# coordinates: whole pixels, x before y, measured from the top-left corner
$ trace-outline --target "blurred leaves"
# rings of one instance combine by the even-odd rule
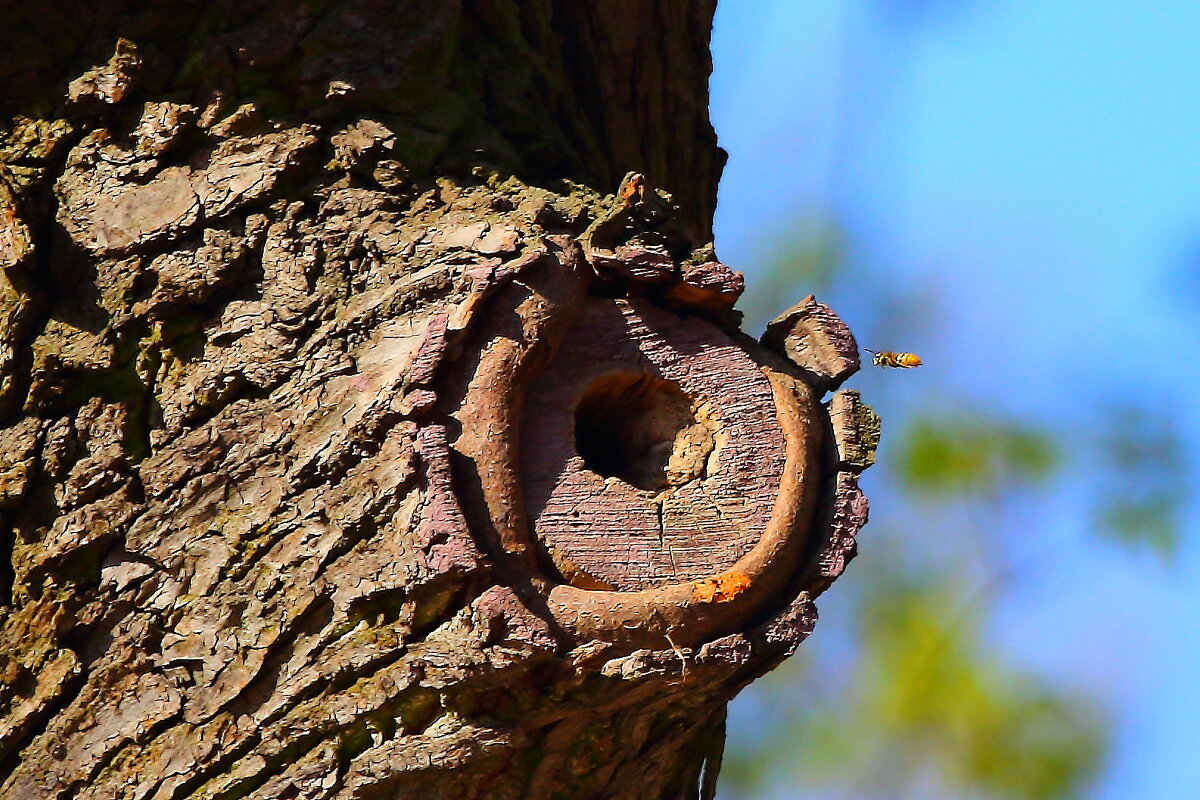
[[[750,689],[741,708],[754,708],[754,717],[731,737],[722,774],[722,797],[917,798],[1052,800],[1081,796],[1103,768],[1113,725],[1095,698],[1046,680],[998,649],[986,636],[995,601],[1012,595],[1013,580],[1037,570],[1027,546],[1032,537],[1055,547],[1049,536],[1013,536],[1015,524],[1046,520],[1047,534],[1064,525],[1053,512],[1065,511],[1096,536],[1168,559],[1178,550],[1191,481],[1191,462],[1178,421],[1183,413],[1142,396],[1113,407],[1086,395],[1061,412],[1021,415],[1004,409],[1002,395],[970,399],[972,370],[930,358],[925,369],[899,375],[877,370],[856,377],[865,399],[885,417],[880,465],[870,472],[873,523],[861,534],[862,556],[821,602],[826,619],[796,659]],[[863,197],[848,203],[835,173],[821,196],[783,231],[763,235],[770,245],[742,306],[752,330],[810,291],[831,304],[872,348],[954,350],[956,312],[944,290],[945,271],[892,263],[886,250],[856,234],[855,215],[865,213]],[[971,0],[881,0],[873,5],[897,31],[929,27],[972,5]],[[834,128],[851,137],[864,118],[847,118]],[[834,164],[850,164],[844,141],[834,141]],[[848,87],[866,83],[851,68]],[[1053,560],[1074,558],[1060,548]]]
[[[765,697],[756,722],[759,740],[746,746],[733,739],[726,757],[723,789],[741,797],[761,797],[768,782],[783,780],[791,796],[862,798],[990,798],[1050,800],[1077,796],[1102,766],[1111,727],[1092,699],[1046,682],[986,644],[983,634],[991,603],[1012,573],[1004,548],[978,548],[1007,523],[1002,511],[1018,490],[1056,485],[1075,462],[1090,429],[1069,423],[1048,428],[946,390],[933,382],[953,374],[949,364],[944,370],[897,375],[869,372],[870,398],[886,409],[880,480],[887,504],[875,506],[876,520],[864,533],[864,554],[833,593],[854,622],[847,649],[822,658],[822,629],[809,645],[808,665],[793,664],[792,680],[759,682],[751,691]],[[816,216],[795,227],[796,238],[777,252],[766,288],[757,294],[771,302],[827,287],[837,307],[859,307],[864,325],[890,341],[894,333],[912,337],[914,326],[900,321],[909,313],[928,321],[940,306],[927,296],[880,279],[872,263],[852,264],[860,282],[848,288],[848,303],[836,298],[834,287],[847,260],[851,242],[846,231]],[[1112,427],[1115,434],[1096,444],[1110,476],[1142,474],[1153,487],[1165,444],[1147,440],[1144,421],[1131,420]],[[1126,525],[1149,542],[1147,509],[1161,509],[1149,494],[1107,493],[1104,517],[1111,531]],[[969,512],[955,516],[939,513],[950,506]],[[903,395],[920,375],[917,395]]]
[[[1019,483],[1036,483],[1049,479],[1061,464],[1062,458],[1058,445],[1050,435],[1030,425],[984,413],[959,411],[940,415],[920,414],[908,421],[892,451],[892,467],[901,485],[928,497],[939,498],[965,494],[992,494]]]
[[[784,774],[786,783],[816,789],[819,797],[887,798],[974,797],[1050,800],[1075,796],[1102,764],[1107,742],[1107,722],[1087,698],[1050,685],[1012,663],[981,641],[982,606],[962,603],[970,588],[947,574],[897,577],[886,570],[887,558],[869,575],[871,587],[860,601],[853,668],[842,682],[835,676],[810,670],[790,695],[803,698],[804,710],[792,717],[776,738],[783,749],[773,754],[768,774]],[[729,759],[732,783],[740,796],[753,797],[764,788],[744,760],[757,756],[734,750]]]
[[[860,719],[891,728],[886,747],[899,751],[885,760],[938,770],[946,783],[963,791],[981,789],[991,796],[1036,800],[1068,796],[1094,772],[1105,748],[1105,726],[1086,698],[1074,697],[1011,664],[980,641],[980,608],[974,606],[949,616],[945,610],[959,605],[969,590],[943,575],[932,580],[882,581],[868,595],[862,611],[863,670],[857,699]]]
[[[820,292],[829,286],[846,257],[846,233],[836,219],[816,214],[804,214],[788,220],[788,227],[773,234],[767,233],[763,236],[768,242],[769,260],[772,266],[758,277],[753,291],[743,298],[740,308],[751,322],[750,329],[757,329],[783,310],[780,300],[795,302],[809,292]]]
[[[1181,520],[1190,488],[1189,460],[1172,414],[1130,405],[1103,408],[1093,416],[1095,436],[1088,424],[1058,430],[1058,436],[1024,422],[981,411],[958,410],[937,414],[922,411],[909,419],[891,453],[890,465],[901,487],[927,500],[943,501],[966,496],[993,498],[1016,486],[1043,484],[1057,476],[1069,454],[1075,454],[1073,466],[1083,467],[1094,482],[1091,514],[1097,534],[1123,545],[1144,548],[1167,561],[1176,553],[1181,535]]]
[[[1125,545],[1145,548],[1168,561],[1178,548],[1182,527],[1181,519],[1191,486],[1190,463],[1176,420],[1176,410],[1170,407],[1155,409],[1128,405],[1108,409],[1100,418],[1096,460],[1102,468],[1099,472],[1094,515],[1097,532],[1102,536]]]

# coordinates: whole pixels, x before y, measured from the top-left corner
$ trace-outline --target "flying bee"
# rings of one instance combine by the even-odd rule
[[[912,353],[900,353],[885,351],[878,352],[865,348],[873,357],[873,365],[896,368],[914,368],[922,365],[922,360],[916,355]]]

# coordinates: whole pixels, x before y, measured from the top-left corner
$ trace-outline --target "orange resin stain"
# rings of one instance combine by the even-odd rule
[[[693,599],[702,603],[722,603],[731,601],[744,590],[750,586],[751,581],[747,575],[737,572],[725,572],[713,577],[698,580],[693,583]]]

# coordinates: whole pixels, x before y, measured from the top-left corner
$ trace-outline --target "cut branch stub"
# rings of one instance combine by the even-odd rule
[[[561,572],[574,579],[570,565],[613,588],[633,590],[698,579],[731,567],[751,550],[765,531],[786,465],[783,432],[777,422],[770,381],[750,356],[710,323],[669,314],[643,302],[592,298],[585,304],[551,362],[526,393],[520,428],[521,478],[534,531]]]
[[[658,309],[647,298],[593,296],[588,291],[599,280],[578,246],[558,244],[491,295],[487,314],[476,313],[466,332],[457,419],[462,432],[454,444],[490,530],[494,552],[516,584],[528,583],[542,598],[537,602],[572,646],[596,640],[633,647],[661,647],[664,641],[696,645],[752,626],[767,611],[778,611],[800,568],[816,507],[820,437],[827,424],[811,387],[749,342],[736,342],[712,323]]]

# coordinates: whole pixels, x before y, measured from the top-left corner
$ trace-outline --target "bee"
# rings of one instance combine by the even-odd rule
[[[922,360],[916,355],[912,353],[898,353],[886,351],[877,352],[869,349],[863,348],[873,355],[873,365],[896,368],[914,368],[922,365]]]

